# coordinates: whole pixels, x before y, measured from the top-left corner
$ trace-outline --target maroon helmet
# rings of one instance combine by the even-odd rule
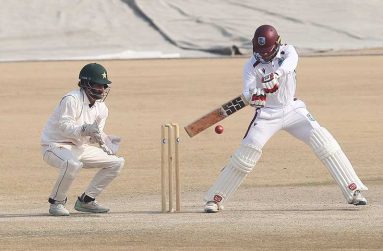
[[[253,48],[253,52],[256,57],[263,60],[263,61],[268,62],[272,60],[278,52],[280,44],[280,37],[274,27],[270,25],[263,25],[259,27],[258,27],[255,32],[252,40]]]

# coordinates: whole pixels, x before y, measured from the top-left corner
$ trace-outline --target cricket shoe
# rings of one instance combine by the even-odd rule
[[[205,205],[204,207],[204,211],[207,213],[216,213],[220,211],[221,210],[223,210],[223,206],[218,205],[216,202],[212,201],[208,201]]]
[[[66,199],[63,201],[57,201],[50,198],[49,197],[50,206],[49,213],[54,216],[68,216],[70,215],[69,211],[65,208],[65,204],[67,200]]]
[[[74,209],[78,211],[84,212],[95,213],[107,213],[110,209],[105,207],[101,205],[95,200],[88,202],[84,202],[79,196],[75,204]]]
[[[368,203],[366,199],[367,198],[364,198],[359,190],[356,190],[354,193],[351,203],[350,201],[349,204],[352,204],[357,206],[360,205],[367,205]]]

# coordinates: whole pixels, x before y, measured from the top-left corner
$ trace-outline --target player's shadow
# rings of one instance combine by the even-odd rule
[[[48,213],[32,213],[20,214],[22,213],[16,214],[4,214],[0,213],[0,219],[13,218],[33,218],[46,217],[65,218],[69,216],[58,216],[60,217],[53,216]],[[91,217],[95,218],[97,217],[101,217],[104,215],[108,215],[106,214],[97,214],[83,213],[77,212],[79,213],[73,212],[75,213],[70,213],[70,216],[68,217]]]
[[[206,213],[201,209],[192,209],[184,209],[179,212],[171,212],[151,211],[130,210],[128,211],[114,211],[106,213],[98,213],[100,214],[91,213],[71,212],[69,217],[84,217],[91,218],[106,217],[109,215],[114,215],[114,216],[130,214],[133,215],[164,215],[191,214]],[[270,209],[272,208],[252,209],[226,209],[221,213],[240,212],[265,212],[270,213],[293,212],[320,212],[351,211],[357,211],[362,208],[354,206],[348,208],[344,207],[322,208],[302,208],[298,209],[290,208]],[[26,214],[19,213],[15,214],[9,213],[0,213],[0,219],[13,218],[41,218],[45,217],[66,218],[65,216],[59,217],[52,216],[48,213],[24,213]]]
[[[271,213],[276,212],[274,213],[283,212],[322,212],[341,211],[357,211],[361,209],[356,207],[355,207],[352,207],[348,208],[312,208],[292,209],[266,209],[268,208],[262,209],[232,209],[229,211],[246,212],[269,212]]]
[[[32,214],[34,213],[18,214],[4,214],[0,213],[0,219],[3,218],[22,218],[39,217],[46,217],[50,215],[47,213],[38,213]]]
[[[168,212],[170,211],[163,212],[160,210],[142,210],[136,209],[138,210],[114,211],[108,212],[109,215],[114,215],[116,216],[121,215],[125,215],[129,214],[134,215],[174,215],[193,214],[200,213],[204,212],[203,209],[197,208],[199,209],[189,208],[184,208],[180,210],[182,211],[176,212]]]

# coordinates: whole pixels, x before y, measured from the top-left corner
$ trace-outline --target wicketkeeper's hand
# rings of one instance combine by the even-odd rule
[[[250,89],[251,97],[251,98],[249,102],[250,106],[256,107],[257,108],[261,108],[265,106],[266,99],[266,95],[263,89],[260,88]]]
[[[82,135],[80,136],[90,136],[92,139],[93,140],[97,142],[102,142],[102,139],[101,134],[97,123],[96,121],[92,124],[86,124],[82,125],[80,134]]]
[[[105,143],[101,143],[99,144],[101,149],[109,155],[113,155],[115,154]]]
[[[119,145],[121,141],[121,138],[117,136],[112,135],[108,135],[109,140],[110,138],[111,143],[115,145]]]
[[[107,154],[111,155],[115,155],[117,152],[119,148],[121,140],[121,138],[117,136],[112,135],[108,135],[104,133],[101,133],[103,142],[101,143],[100,144],[100,148],[104,150]]]
[[[262,79],[262,83],[263,89],[266,95],[273,95],[277,92],[279,88],[279,84],[278,79],[280,76],[276,73],[272,73],[265,75]]]

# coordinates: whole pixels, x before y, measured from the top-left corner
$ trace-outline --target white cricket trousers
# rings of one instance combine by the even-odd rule
[[[355,190],[364,191],[368,189],[359,178],[353,168],[351,163],[333,136],[324,128],[319,125],[319,124],[307,110],[304,103],[299,100],[295,100],[292,104],[278,109],[267,108],[258,110],[243,140],[243,144],[248,144],[253,145],[261,149],[268,140],[279,130],[285,130],[311,147],[311,148],[316,155],[326,167],[335,181],[336,181],[348,203],[354,202]]]
[[[311,135],[313,129],[320,128],[319,124],[308,111],[304,103],[300,100],[296,100],[284,107],[278,108],[267,108],[257,109],[256,113],[250,124],[242,142],[243,145],[251,145],[255,146],[260,150],[274,134],[280,130],[284,130],[309,145]]]
[[[348,203],[352,203],[356,190],[363,191],[368,189],[359,178],[355,172],[350,162],[335,139],[326,129],[321,127],[319,124],[308,111],[304,103],[299,100],[294,100],[290,104],[283,107],[275,108],[267,108],[257,109],[254,117],[250,124],[240,147],[231,158],[230,162],[221,172],[217,180],[205,195],[204,201],[214,201],[221,204],[233,194],[248,174],[256,165],[256,163],[260,157],[262,148],[274,134],[280,130],[284,130],[305,143],[309,146],[326,167],[340,188]]]
[[[47,146],[42,146],[42,152],[44,161],[50,165],[59,169],[59,175],[50,195],[50,198],[59,201],[65,200],[68,191],[74,179],[82,168],[99,168],[100,170],[96,174],[85,191],[88,196],[95,198],[102,192],[119,173],[123,167],[124,163],[124,158],[113,155],[109,155],[100,148],[95,146],[89,145],[76,146],[69,144],[54,144]]]

